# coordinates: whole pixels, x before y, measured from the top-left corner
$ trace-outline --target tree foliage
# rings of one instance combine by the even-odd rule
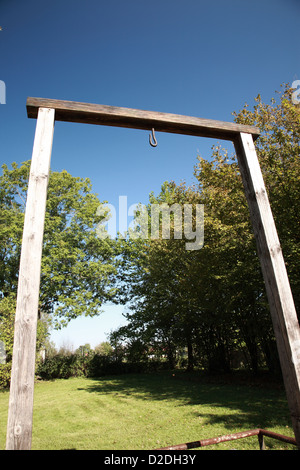
[[[212,157],[208,162],[199,156],[195,171],[196,184],[192,187],[165,182],[158,196],[150,195],[149,204],[204,204],[205,210],[204,228],[205,240],[202,250],[186,251],[184,239],[128,240],[124,243],[123,262],[120,274],[126,293],[126,300],[130,301],[127,313],[128,325],[118,331],[120,338],[132,342],[138,340],[146,344],[161,344],[165,349],[171,364],[181,347],[186,349],[189,369],[197,362],[209,369],[229,370],[235,357],[244,357],[243,362],[254,371],[264,364],[274,371],[278,365],[278,359],[274,345],[274,335],[255,241],[252,230],[247,203],[236,158],[220,147],[214,147]],[[297,309],[299,306],[299,200],[300,183],[299,140],[300,130],[299,109],[291,102],[291,90],[285,85],[278,104],[273,99],[270,105],[263,103],[260,96],[256,98],[254,107],[251,111],[247,105],[234,117],[238,123],[257,125],[262,133],[257,142],[257,151],[284,253]]]
[[[79,315],[97,315],[102,303],[113,298],[114,290],[113,280],[115,273],[115,243],[108,238],[101,240],[97,235],[97,225],[102,218],[96,214],[100,202],[96,194],[92,193],[90,180],[72,176],[66,171],[51,172],[47,197],[42,260],[40,295],[40,310],[53,314],[54,323],[58,328]],[[14,162],[11,169],[3,165],[3,174],[0,178],[0,292],[5,293],[17,292],[18,270],[21,246],[25,205],[30,165],[29,161],[19,166]]]
[[[3,361],[0,361],[0,389],[9,387],[13,351],[14,335],[14,325],[16,305],[16,297],[14,293],[12,293],[0,299],[0,340],[2,352],[4,353]],[[36,351],[38,352],[44,348],[46,343],[49,332],[48,317],[38,318],[37,328]],[[37,353],[36,360],[36,364],[40,361],[40,357]]]

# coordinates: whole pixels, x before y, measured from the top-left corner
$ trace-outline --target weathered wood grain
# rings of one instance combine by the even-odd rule
[[[294,432],[298,447],[300,448],[300,329],[284,260],[278,236],[261,171],[252,137],[252,135],[242,133],[234,142],[249,208],[259,257],[264,278],[279,355],[284,382],[291,414]]]
[[[50,162],[54,125],[55,110],[41,108],[38,114],[28,188],[20,262],[15,325],[13,355],[6,445],[6,450],[29,450],[31,446],[33,402],[35,363],[36,339],[40,278],[42,249],[47,190],[50,166]]]
[[[62,121],[131,128],[149,130],[153,128],[157,131],[206,137],[228,140],[232,140],[241,132],[246,132],[251,134],[255,140],[259,136],[260,132],[258,128],[251,126],[240,125],[238,124],[173,114],[149,111],[103,105],[38,98],[29,97],[27,100],[27,113],[29,118],[36,118],[39,107],[47,107],[55,109],[55,121]]]

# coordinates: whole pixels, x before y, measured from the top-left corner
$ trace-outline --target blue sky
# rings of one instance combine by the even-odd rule
[[[6,85],[6,104],[0,104],[0,163],[21,162],[31,158],[36,121],[26,117],[26,100],[28,96],[78,101],[173,113],[227,121],[233,121],[232,112],[241,109],[246,101],[251,105],[259,92],[265,101],[269,101],[283,82],[292,82],[300,77],[300,0],[153,0],[149,2],[141,0],[51,0],[0,0],[0,51],[1,55],[0,78]],[[89,177],[101,201],[106,200],[118,209],[118,196],[127,195],[129,205],[139,202],[147,203],[150,191],[159,192],[161,184],[167,180],[193,182],[193,169],[198,154],[209,159],[215,140],[157,133],[158,146],[154,149],[149,144],[147,131],[57,122],[55,127],[51,169],[57,171],[65,169],[74,176]],[[68,343],[75,347],[88,342],[93,346],[106,339],[105,334],[122,323],[121,308],[106,307],[106,312],[97,319],[77,319],[68,328],[51,336],[57,345]],[[229,143],[222,144],[232,152]]]

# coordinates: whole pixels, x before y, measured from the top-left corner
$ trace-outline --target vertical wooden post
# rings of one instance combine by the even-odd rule
[[[42,249],[46,203],[55,115],[55,110],[50,108],[39,108],[32,158],[27,197],[20,263],[14,337],[12,368],[6,443],[6,450],[30,450],[31,444],[35,364],[36,338]]]
[[[240,133],[234,142],[247,198],[263,274],[269,303],[282,371],[295,437],[298,446],[300,449],[300,329],[280,244],[272,214],[262,175],[252,136],[245,133]]]

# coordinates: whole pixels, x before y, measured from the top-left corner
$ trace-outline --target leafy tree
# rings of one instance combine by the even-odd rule
[[[159,343],[167,355],[171,367],[175,366],[176,353],[179,346],[186,346],[188,350],[188,364],[191,369],[193,365],[193,346],[192,337],[194,333],[195,313],[193,298],[188,295],[190,291],[190,285],[187,278],[192,256],[185,248],[186,240],[174,239],[176,228],[175,218],[171,216],[171,239],[149,239],[145,241],[140,239],[126,240],[124,244],[123,255],[123,262],[119,272],[122,280],[126,286],[126,300],[130,302],[130,309],[126,315],[130,325],[120,328],[119,333],[122,338],[126,338],[133,344],[138,341],[146,346],[154,347]],[[149,216],[148,228],[151,226],[151,205],[166,203],[172,205],[184,201],[194,203],[197,196],[193,190],[177,186],[173,183],[165,183],[160,194],[156,197],[152,194],[150,195]]]
[[[276,369],[278,362],[271,319],[245,195],[235,154],[231,156],[220,147],[214,147],[210,162],[199,157],[195,170],[197,184],[193,187],[171,183],[164,183],[159,195],[150,194],[149,204],[202,203],[205,207],[205,241],[202,250],[186,251],[184,239],[126,240],[123,247],[123,258],[118,276],[127,290],[122,299],[129,301],[129,309],[126,314],[128,325],[119,330],[120,338],[129,340],[138,339],[147,344],[157,341],[165,345],[171,364],[179,347],[185,347],[188,351],[188,368],[192,367],[196,358],[209,369],[229,370],[232,354],[239,348],[243,351],[252,370],[257,371],[264,360],[270,369]],[[244,109],[235,115],[235,120],[240,123],[257,125],[263,133],[256,143],[261,166],[282,245],[297,308],[299,308],[299,203],[300,179],[299,146],[300,126],[299,109],[291,102],[291,91],[286,85],[277,105],[273,99],[270,105],[264,104],[259,95],[252,112],[246,104]],[[176,218],[172,218],[174,233]],[[151,215],[148,207],[149,220]]]
[[[97,215],[97,209],[100,203],[97,195],[92,193],[90,180],[71,176],[67,171],[61,172],[51,172],[48,190],[44,235],[40,295],[40,308],[43,312],[53,314],[54,326],[61,327],[71,319],[81,315],[98,315],[101,304],[112,299],[115,291],[114,284],[116,247],[113,239],[100,239],[97,235],[97,227],[102,217]],[[0,290],[4,293],[16,292],[26,196],[30,164],[29,160],[19,167],[15,162],[10,170],[3,164],[3,174],[0,178]]]
[[[45,354],[46,358],[51,358],[58,354],[57,348],[54,342],[49,340],[49,338],[47,338],[45,342]]]
[[[86,345],[82,345],[77,348],[75,352],[75,354],[77,354],[83,356],[89,356],[93,351],[89,343],[84,344]]]
[[[111,345],[108,341],[104,341],[106,342],[102,342],[94,348],[95,353],[98,354],[105,356],[112,356],[113,354],[113,349]]]
[[[271,369],[278,369],[278,359],[274,345],[274,336],[260,266],[248,213],[248,209],[235,155],[229,159],[226,152],[216,147],[211,163],[200,159],[195,173],[200,185],[201,196],[208,214],[214,222],[215,228],[219,222],[219,237],[214,234],[210,260],[217,256],[217,277],[223,311],[228,317],[238,333],[237,340],[239,344],[246,344],[253,370],[257,370],[260,360],[260,352],[264,351],[264,358]],[[236,121],[243,124],[250,124],[258,126],[262,133],[256,144],[257,151],[284,254],[295,300],[296,306],[299,312],[299,221],[299,206],[300,176],[299,143],[300,128],[299,109],[291,102],[291,90],[286,84],[278,102],[272,100],[270,105],[263,103],[259,94],[252,112],[247,105],[238,114],[234,112]],[[216,306],[216,311],[220,313],[220,309]]]
[[[283,84],[278,101],[272,99],[270,104],[265,104],[259,94],[255,100],[255,104],[252,111],[247,104],[239,113],[234,113],[236,123],[257,125],[261,131],[261,136],[256,142],[256,147],[268,193],[285,260],[298,315],[300,311],[300,287],[299,270],[300,248],[300,161],[299,157],[300,129],[300,107],[292,102],[292,90],[288,84]]]
[[[254,238],[250,222],[248,209],[237,164],[235,158],[228,158],[227,152],[218,147],[214,149],[212,160],[208,162],[200,158],[195,173],[200,183],[201,193],[206,210],[206,246],[201,255],[205,255],[209,264],[206,268],[206,296],[209,315],[207,319],[209,325],[209,316],[214,322],[207,338],[212,338],[208,345],[211,351],[215,351],[215,357],[211,354],[212,363],[220,362],[220,358],[225,359],[234,344],[245,344],[249,355],[252,369],[256,371],[258,367],[258,346],[259,340],[258,335],[265,335],[270,329],[271,325],[266,307],[266,301],[262,276]],[[265,328],[262,328],[264,319],[266,322]],[[230,361],[227,357],[227,368]]]
[[[20,167],[15,163],[12,164],[12,171],[5,165],[2,166],[3,174],[0,178],[0,291],[6,295],[17,290],[17,275],[19,266],[20,248],[22,237],[24,218],[24,210],[26,198],[26,194],[27,182],[29,174],[29,163],[27,162]]]

